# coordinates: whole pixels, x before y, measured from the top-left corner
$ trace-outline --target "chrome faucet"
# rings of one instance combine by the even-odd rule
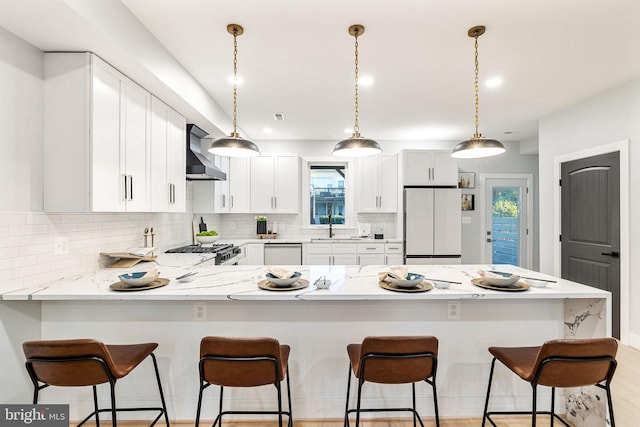
[[[332,212],[333,208],[332,203],[328,203],[327,210],[328,208],[328,214],[329,234],[329,238],[335,237],[332,229]]]

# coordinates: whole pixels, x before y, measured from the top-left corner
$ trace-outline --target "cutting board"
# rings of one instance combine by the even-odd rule
[[[126,268],[131,267],[137,264],[142,261],[154,261],[157,257],[152,255],[144,256],[144,257],[133,255],[129,253],[123,252],[111,252],[107,253],[100,253],[100,255],[107,256],[113,258],[119,258],[115,261],[106,267],[113,268]]]

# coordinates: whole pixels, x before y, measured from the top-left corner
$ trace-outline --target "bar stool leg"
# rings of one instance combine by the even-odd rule
[[[357,399],[356,420],[356,427],[359,427],[360,412],[361,404],[361,391],[363,383],[363,381],[359,379],[358,380],[358,386]]]
[[[488,417],[487,413],[491,387],[494,370],[495,366],[496,358],[494,357],[492,361],[490,372],[490,376],[488,384],[483,416],[482,427],[484,427],[486,421]],[[494,425],[492,421],[491,423],[493,425]]]
[[[610,419],[611,425],[611,427],[615,427],[615,423],[613,410],[611,393],[609,384],[608,381],[605,387],[604,386],[607,396],[607,401]]]
[[[552,387],[551,400],[551,417],[550,426],[553,427],[554,427],[555,415],[555,387]]]
[[[110,381],[111,404],[112,420],[112,427],[117,427],[117,413],[116,408],[115,387],[115,381]]]
[[[413,418],[413,427],[417,427],[416,420],[416,402],[415,387],[415,383],[412,383],[412,398]]]
[[[292,418],[293,420],[292,409],[291,394],[290,390],[289,373],[289,369],[287,365],[286,379],[287,389],[287,394],[289,405],[289,418],[288,427],[293,427],[293,423]]]
[[[349,397],[350,393],[351,373],[351,365],[349,365],[348,376],[348,380],[346,397],[345,414],[344,423],[344,427],[349,427],[349,422],[348,417],[349,411],[348,413],[349,407]]]
[[[275,382],[275,386],[277,390],[278,410],[278,417],[279,427],[282,427],[282,406],[281,393],[281,389],[280,382]]]
[[[170,427],[170,424],[167,411],[163,390],[159,373],[156,357],[154,353],[149,354],[152,358],[155,373],[159,391],[160,396],[164,415],[166,424],[167,427]]]
[[[537,385],[534,383],[532,383],[533,398],[531,399],[533,400],[532,405],[532,427],[536,427],[537,413],[536,415],[537,409]]]
[[[199,427],[200,416],[201,414],[201,409],[203,393],[204,389],[207,388],[209,384],[204,383],[201,379],[201,384],[199,389],[198,402],[197,407],[196,420],[195,427]]]
[[[439,418],[439,414],[437,398],[436,382],[435,373],[434,375],[431,384],[433,390],[434,408],[436,427],[440,427]]]
[[[97,389],[96,385],[92,385],[93,393],[94,407],[96,422],[96,427],[100,427],[100,423],[98,405],[97,393]]]

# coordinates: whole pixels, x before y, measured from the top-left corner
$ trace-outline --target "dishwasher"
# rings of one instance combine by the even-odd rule
[[[264,261],[265,265],[302,265],[302,243],[273,243],[269,242],[264,244]]]

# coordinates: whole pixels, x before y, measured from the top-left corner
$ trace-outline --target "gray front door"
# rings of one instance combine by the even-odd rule
[[[620,195],[619,152],[607,154],[561,163],[561,277],[612,292],[612,328],[613,336],[619,338],[620,332]]]

